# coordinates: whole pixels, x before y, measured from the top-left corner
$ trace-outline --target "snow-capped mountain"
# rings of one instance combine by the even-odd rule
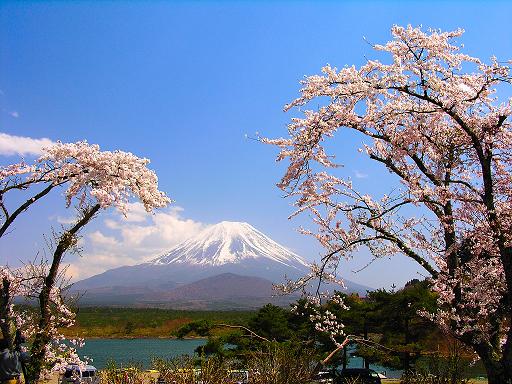
[[[185,264],[203,266],[220,266],[230,264],[240,264],[249,259],[275,262],[294,269],[303,270],[307,265],[306,261],[263,234],[248,223],[223,221],[204,230],[196,236],[179,245],[166,254],[153,260],[148,264],[159,265]]]
[[[212,308],[218,305],[224,308],[242,308],[242,297],[253,306],[272,301],[270,295],[272,283],[282,283],[285,277],[293,279],[303,275],[308,271],[307,261],[280,245],[247,223],[225,221],[207,228],[197,235],[182,243],[156,259],[139,265],[119,267],[78,282],[73,286],[73,290],[83,294],[82,303],[109,305],[125,305],[170,306],[184,308],[192,302],[194,308]],[[368,288],[346,281],[349,291],[364,293]],[[216,291],[209,301],[204,299],[204,293]],[[267,289],[259,289],[265,285]],[[198,292],[203,292],[201,298]],[[199,295],[195,300],[193,295]]]

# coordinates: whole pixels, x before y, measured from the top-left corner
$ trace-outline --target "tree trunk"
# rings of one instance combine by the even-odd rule
[[[10,289],[11,283],[6,277],[0,282],[2,285],[0,288],[0,320],[0,326],[3,339],[7,340],[8,347],[11,351],[14,347],[15,330],[13,326],[13,322],[9,315],[9,307],[11,304],[12,299]]]
[[[51,293],[56,284],[59,270],[62,259],[66,251],[76,243],[72,240],[79,230],[89,222],[100,208],[100,204],[97,204],[85,211],[83,217],[71,228],[60,236],[59,241],[54,252],[51,267],[45,279],[44,284],[39,295],[39,310],[40,308],[39,330],[35,337],[34,341],[31,348],[31,360],[28,369],[29,382],[34,383],[38,382],[42,379],[41,374],[46,364],[46,346],[52,339],[51,328],[52,330],[52,310]]]
[[[368,327],[366,314],[365,312],[364,318],[363,331],[364,339],[367,340],[368,340]],[[363,367],[367,369],[369,369],[370,364],[369,360],[365,355],[363,358]]]
[[[512,384],[512,373],[510,370],[510,363],[503,358],[499,360],[493,359],[494,352],[489,348],[482,348],[482,345],[478,345],[475,349],[478,353],[486,370],[487,375],[488,379],[488,384]]]
[[[512,329],[512,325],[510,324],[508,333],[507,337],[507,341],[504,347],[503,356],[502,361],[503,359],[504,365],[504,369],[509,378],[509,382],[512,383]],[[512,324],[512,318],[510,321]]]
[[[512,376],[510,372],[506,372],[503,362],[493,361],[483,361],[487,374],[488,380],[488,384],[512,384]]]
[[[31,347],[30,352],[31,357],[30,362],[27,366],[27,376],[25,379],[25,381],[31,384],[38,383],[41,378],[41,374],[44,367],[45,355],[45,342],[44,337],[40,337],[38,333]]]

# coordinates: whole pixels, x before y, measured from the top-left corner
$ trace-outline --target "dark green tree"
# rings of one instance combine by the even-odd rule
[[[289,324],[289,311],[283,308],[270,304],[265,304],[248,323],[248,327],[257,334],[270,340],[281,342],[290,339],[292,333]]]

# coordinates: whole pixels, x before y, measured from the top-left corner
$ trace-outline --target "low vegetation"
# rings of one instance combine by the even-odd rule
[[[463,383],[465,378],[483,373],[482,367],[469,371],[470,363],[474,357],[470,350],[454,339],[442,334],[435,326],[417,312],[421,309],[435,309],[436,297],[431,292],[425,281],[412,280],[403,289],[396,291],[377,290],[362,298],[357,295],[344,295],[344,302],[350,306],[349,311],[331,304],[325,304],[326,308],[347,324],[345,332],[367,342],[352,343],[349,348],[352,354],[362,358],[365,366],[375,364],[388,368],[416,372],[408,376],[411,383],[423,376],[433,375],[444,380],[438,383]],[[190,322],[176,332],[181,338],[191,333],[208,337],[208,342],[197,349],[197,353],[242,361],[247,368],[255,358],[255,353],[266,349],[270,343],[276,344],[288,351],[311,349],[312,358],[318,362],[325,358],[335,347],[331,339],[323,332],[318,331],[308,317],[308,308],[299,300],[297,313],[287,309],[268,304],[250,317],[245,328],[232,329],[221,334],[216,332],[220,325],[204,320]],[[343,367],[344,353],[337,353],[325,368],[329,370]]]
[[[240,366],[240,361],[236,359],[226,359],[219,355],[207,357],[203,355],[198,358],[183,356],[171,359],[154,359],[152,371],[143,371],[138,365],[130,365],[126,367],[121,367],[112,362],[100,373],[101,384],[140,384],[154,382],[165,384],[236,384],[240,383],[251,384],[308,384],[312,382],[314,376],[315,360],[314,355],[311,350],[289,349],[278,343],[271,343],[261,350],[252,353],[248,362],[246,369]]]
[[[161,309],[139,308],[116,308],[94,307],[86,307],[80,309],[77,313],[76,325],[63,331],[67,337],[76,336],[88,338],[146,338],[175,337],[178,330],[185,325],[193,321],[204,320],[215,323],[238,324],[245,324],[255,312],[231,311],[182,311]],[[217,330],[218,334],[226,331]],[[191,332],[190,337],[197,336]]]

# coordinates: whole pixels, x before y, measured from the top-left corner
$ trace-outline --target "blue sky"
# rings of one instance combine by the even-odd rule
[[[503,60],[512,58],[512,34],[509,27],[512,6],[507,2],[425,2],[334,2],[199,2],[121,2],[17,2],[1,1],[0,9],[0,132],[10,135],[70,142],[85,139],[108,150],[121,149],[152,160],[151,167],[159,174],[161,188],[174,199],[176,208],[163,212],[159,220],[134,216],[124,222],[113,212],[103,213],[84,233],[84,259],[69,261],[95,272],[122,263],[134,263],[144,258],[144,249],[159,250],[146,245],[152,240],[163,246],[170,245],[203,226],[225,220],[247,221],[279,242],[309,259],[314,259],[321,251],[314,241],[297,234],[294,229],[307,223],[306,218],[292,221],[286,220],[292,209],[275,185],[284,171],[283,165],[275,165],[275,149],[244,138],[259,133],[272,137],[284,135],[291,114],[282,112],[282,106],[298,95],[299,81],[305,74],[316,74],[326,62],[340,67],[346,64],[359,65],[375,55],[367,41],[374,43],[387,42],[392,24],[411,24],[448,30],[462,27],[467,31],[462,39],[467,53],[484,58],[494,55]],[[70,217],[60,196],[53,196],[20,221],[2,245],[0,255],[13,264],[45,251],[43,235]],[[415,266],[400,259],[379,261],[356,275],[349,272],[366,264],[367,258],[364,254],[346,267],[345,277],[373,287],[400,285],[417,275]],[[352,176],[361,188],[370,193],[386,192],[382,171],[358,154],[360,138],[350,137],[336,151],[346,175]],[[142,233],[152,232],[132,255],[123,240],[136,238]],[[17,161],[20,155],[4,155],[0,159],[3,164]]]

